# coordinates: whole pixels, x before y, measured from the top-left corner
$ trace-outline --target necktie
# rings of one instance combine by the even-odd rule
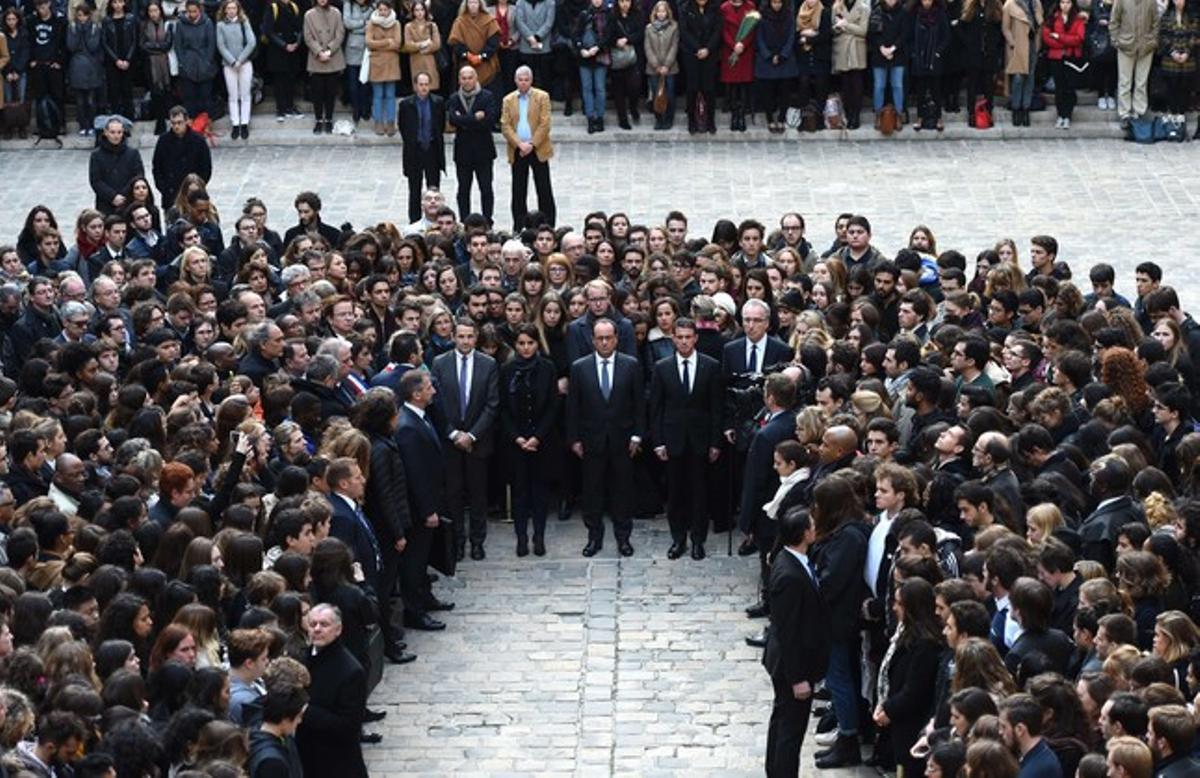
[[[381,554],[379,546],[373,530],[360,506],[356,504],[354,509],[356,517],[366,533],[370,541],[375,559],[375,565],[377,570],[381,565]]]
[[[690,394],[691,389],[689,375],[689,361],[691,360],[685,358],[682,363],[683,367],[682,383],[686,393]]]
[[[423,148],[428,147],[431,143],[430,120],[430,110],[428,100],[418,100],[419,125],[418,138],[419,145]]]
[[[751,346],[748,359],[747,370],[752,373],[757,371],[757,344],[752,343]]]
[[[469,397],[468,376],[468,358],[466,354],[461,357],[461,365],[459,379],[459,384],[460,414],[465,419],[467,413],[467,409]]]
[[[609,360],[603,359],[601,365],[601,379],[600,386],[603,397],[607,401],[609,398],[611,391],[609,371]]]

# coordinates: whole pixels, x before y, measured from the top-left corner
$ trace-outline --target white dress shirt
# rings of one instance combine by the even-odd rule
[[[745,353],[747,362],[747,367],[750,368],[749,361],[752,347],[756,347],[756,353],[754,354],[755,362],[752,368],[748,372],[756,374],[761,374],[764,363],[768,335],[764,335],[758,342],[754,342],[748,337],[746,337],[746,349]]]
[[[688,383],[684,387],[686,391],[690,394],[694,386],[696,375],[697,363],[696,354],[694,351],[690,356],[686,357],[676,354],[677,371],[682,384],[684,377],[683,367],[686,362],[688,373],[687,379]]]

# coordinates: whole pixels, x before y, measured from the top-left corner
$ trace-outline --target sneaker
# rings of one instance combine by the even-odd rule
[[[1071,126],[1071,122],[1070,118],[1064,118],[1062,121],[1062,130],[1069,130]]]
[[[1063,129],[1063,118],[1059,116],[1056,120],[1055,125],[1056,129]]]
[[[281,123],[285,121],[287,117],[284,113],[279,113],[276,117],[276,121]]]
[[[826,748],[834,745],[838,738],[838,731],[836,727],[829,731],[815,735],[815,743],[823,748]]]

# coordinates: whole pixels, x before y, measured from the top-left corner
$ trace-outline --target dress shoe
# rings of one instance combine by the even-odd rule
[[[486,555],[482,544],[473,544],[471,548],[470,556],[472,560],[479,561],[485,559]]]
[[[619,117],[618,123],[619,129],[628,130],[632,130],[632,126],[627,118],[623,119]]]
[[[558,517],[558,521],[566,521],[570,519],[573,511],[573,503],[569,500],[564,500],[560,506]]]
[[[630,557],[634,554],[634,548],[628,540],[621,541],[618,541],[618,550],[621,556]]]
[[[760,601],[745,609],[747,617],[754,619],[769,616],[770,612],[769,606],[766,602]]]
[[[439,580],[439,576],[435,573],[428,573],[426,576],[427,580],[430,584],[435,583]]]
[[[423,614],[418,617],[405,617],[404,622],[404,626],[409,629],[414,629],[424,631],[437,631],[444,630],[446,626],[445,623],[432,618],[427,614]]]
[[[360,742],[364,744],[377,744],[382,742],[383,736],[379,733],[362,733],[360,736]]]
[[[582,555],[586,557],[592,557],[602,549],[602,541],[589,540],[582,551]]]
[[[332,120],[326,120],[323,127],[324,134],[332,134],[333,128],[333,124]]]
[[[317,120],[314,125],[313,130],[312,129],[313,134],[320,134],[323,129],[323,123],[321,120]]]
[[[533,552],[535,555],[540,557],[546,555],[546,549],[543,537],[535,535],[533,542]]]
[[[693,543],[691,554],[692,560],[703,560],[706,556],[706,552],[702,543]]]
[[[456,550],[456,561],[463,561],[465,557],[465,546],[458,546]]]
[[[738,556],[749,556],[758,552],[758,547],[752,538],[745,538],[739,546],[737,552]]]
[[[393,664],[401,665],[413,662],[417,657],[415,654],[404,651],[400,649],[385,650],[384,655],[387,660]]]
[[[374,711],[368,709],[364,711],[363,720],[364,722],[371,723],[380,721],[386,717],[387,712],[382,710]]]
[[[248,140],[250,134],[249,129],[249,125],[242,125],[242,132],[241,136],[243,140]]]
[[[451,602],[442,601],[434,599],[431,604],[426,607],[426,610],[431,612],[442,611],[452,611],[455,607],[455,603]]]
[[[679,558],[686,552],[686,544],[682,542],[675,542],[669,549],[667,553],[668,559],[674,560]]]
[[[565,102],[563,115],[570,118],[574,113],[574,107],[572,101],[568,100]]]
[[[517,541],[516,550],[516,555],[519,557],[524,557],[528,555],[529,551],[527,538],[519,537]]]
[[[829,753],[816,759],[816,765],[817,769],[833,769],[859,765],[862,762],[858,736],[839,736],[837,740]]]
[[[767,636],[765,631],[755,635],[745,637],[745,643],[749,646],[759,648],[765,648],[767,641]]]

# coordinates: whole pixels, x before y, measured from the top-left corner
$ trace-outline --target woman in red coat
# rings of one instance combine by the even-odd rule
[[[745,16],[756,9],[752,0],[725,0],[720,7],[722,22],[722,47],[720,55],[720,81],[728,86],[732,131],[746,131],[745,114],[750,85],[753,81],[753,69],[755,56],[754,45],[755,35],[753,31],[742,41],[738,41],[737,34]]]
[[[1059,0],[1053,15],[1041,29],[1042,39],[1047,58],[1050,62],[1055,86],[1055,100],[1058,117],[1056,127],[1060,129],[1069,129],[1076,98],[1075,84],[1081,74],[1077,70],[1084,65],[1083,50],[1086,31],[1086,20],[1080,13],[1076,0]]]

